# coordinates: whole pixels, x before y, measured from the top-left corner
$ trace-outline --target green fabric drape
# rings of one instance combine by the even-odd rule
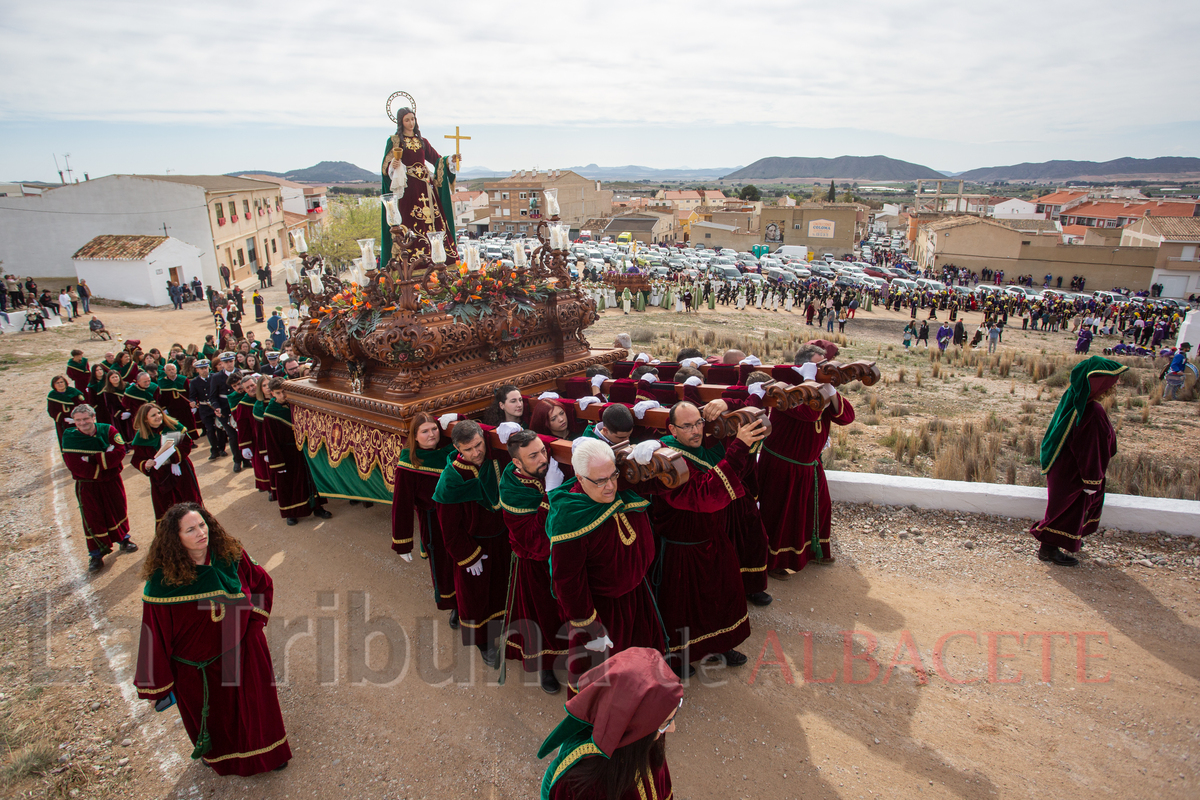
[[[392,488],[387,486],[383,476],[383,471],[376,464],[365,481],[360,475],[354,459],[352,455],[345,458],[335,467],[330,462],[323,444],[315,456],[310,456],[306,447],[303,451],[307,461],[314,484],[322,497],[391,504],[393,497]]]

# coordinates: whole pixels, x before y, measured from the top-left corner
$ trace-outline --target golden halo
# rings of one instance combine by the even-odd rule
[[[399,124],[399,120],[397,120],[392,110],[392,103],[398,97],[403,97],[407,99],[410,110],[415,114],[416,110],[416,104],[414,98],[408,93],[402,91],[398,91],[390,95],[386,104],[386,109],[389,119],[394,123]]]

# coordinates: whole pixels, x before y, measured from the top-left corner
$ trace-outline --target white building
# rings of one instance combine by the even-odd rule
[[[173,281],[183,284],[200,273],[201,249],[172,237],[143,235],[100,235],[89,241],[72,256],[76,277],[85,281],[95,297],[139,305],[162,306],[171,304],[166,282]]]
[[[1045,217],[1045,213],[1037,214],[1037,204],[1032,202],[1016,198],[1009,198],[995,204],[992,216],[997,219],[1040,219]]]
[[[487,193],[482,191],[456,191],[452,196],[454,218],[456,229],[470,224],[477,219],[476,209],[487,209],[489,205],[489,199]]]
[[[281,177],[262,174],[245,174],[238,177],[252,180],[273,183],[279,186],[282,199],[283,210],[296,214],[305,214],[312,222],[323,222],[327,203],[327,186],[308,185],[297,183]]]
[[[234,281],[252,277],[259,266],[275,266],[290,255],[284,223],[279,185],[227,176],[137,175],[112,175],[83,182],[48,188],[39,196],[0,197],[0,257],[6,272],[44,278],[68,278],[74,275],[73,254],[96,236],[108,234],[174,237],[200,249],[199,277],[206,285],[221,286],[219,267],[229,267]]]

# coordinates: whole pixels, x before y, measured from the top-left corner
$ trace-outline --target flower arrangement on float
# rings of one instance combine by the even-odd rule
[[[432,311],[451,314],[459,323],[468,323],[499,310],[500,306],[511,303],[519,316],[528,316],[534,313],[536,303],[543,301],[555,288],[551,282],[536,282],[529,280],[524,270],[517,270],[496,262],[483,265],[479,270],[470,270],[466,262],[447,266],[445,285],[440,281],[436,272],[431,278],[433,287],[429,293],[421,292],[422,312]]]

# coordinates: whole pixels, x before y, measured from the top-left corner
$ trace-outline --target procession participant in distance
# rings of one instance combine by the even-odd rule
[[[72,425],[63,433],[62,450],[64,461],[75,482],[75,492],[82,519],[89,555],[89,572],[99,571],[103,566],[103,559],[116,543],[122,552],[134,552],[139,548],[130,540],[126,496],[121,475],[126,448],[124,440],[115,427],[96,422],[94,409],[89,405],[80,403],[72,411]]]
[[[193,413],[191,403],[188,398],[189,388],[187,382],[180,374],[176,363],[168,360],[163,367],[164,374],[158,385],[160,403],[164,412],[181,424],[183,428],[192,439],[198,439],[202,433]]]
[[[279,361],[280,355],[277,351],[272,350],[266,353],[267,364],[263,367],[263,374],[271,377],[282,374],[281,366]]]
[[[488,667],[498,668],[501,656],[495,641],[502,631],[511,548],[500,509],[499,490],[500,465],[488,456],[487,443],[479,424],[471,420],[461,420],[452,429],[451,440],[457,452],[448,462],[439,479],[433,495],[446,549],[455,565],[454,581],[463,645],[476,645]]]
[[[139,370],[129,350],[122,350],[116,357],[116,361],[113,368],[120,376],[123,381],[129,384],[133,383]]]
[[[292,757],[277,696],[273,668],[264,629],[273,606],[273,583],[269,574],[250,557],[238,540],[226,532],[213,516],[196,503],[173,505],[159,524],[142,571],[144,579],[142,624],[134,683],[140,698],[151,701],[159,711],[178,701],[181,722],[194,746],[192,759],[201,759],[219,775],[247,776],[284,768]]]
[[[111,420],[106,418],[101,394],[104,388],[105,378],[109,370],[102,363],[92,364],[89,371],[91,378],[84,393],[88,403],[96,407],[99,421],[111,424]]]
[[[450,612],[449,624],[452,629],[458,629],[460,624],[455,591],[455,563],[446,548],[433,495],[439,479],[449,460],[457,451],[444,435],[438,420],[426,412],[418,412],[410,422],[405,449],[401,451],[395,475],[392,509],[392,550],[410,562],[414,543],[414,518],[424,557],[428,559],[435,604],[439,610]]]
[[[226,448],[227,440],[223,428],[217,425],[214,409],[210,397],[211,382],[210,377],[210,362],[206,359],[199,359],[193,365],[197,375],[188,382],[188,400],[194,407],[195,417],[200,428],[204,431],[210,446],[210,461],[227,454]]]
[[[546,492],[563,484],[563,473],[538,434],[531,430],[522,430],[511,434],[506,444],[512,461],[504,468],[500,483],[500,499],[513,557],[509,587],[505,630],[506,659],[522,660],[525,672],[539,672],[540,687],[549,694],[557,693],[560,686],[553,669],[567,657],[566,623],[552,590],[549,564],[550,542],[546,535],[545,521],[549,508]]]
[[[312,481],[305,455],[297,448],[292,423],[291,411],[287,403],[284,390],[284,380],[277,377],[270,380],[267,388],[273,397],[264,410],[264,426],[267,454],[275,483],[276,495],[281,517],[285,518],[289,527],[298,524],[298,519],[312,514],[322,519],[330,519],[333,515],[323,507],[326,501],[318,494]]]
[[[761,516],[769,539],[769,569],[773,577],[786,580],[786,570],[800,571],[812,558],[823,564],[832,564],[835,559],[830,548],[831,526],[831,503],[821,458],[821,454],[833,424],[846,425],[854,421],[855,414],[850,402],[829,384],[822,384],[821,392],[828,402],[818,413],[804,404],[785,412],[774,407],[771,412],[772,433],[763,443],[759,472]],[[826,351],[818,345],[806,344],[799,348],[794,362],[798,365],[826,360]]]
[[[131,465],[149,477],[151,498],[157,523],[161,521],[169,508],[177,503],[190,502],[199,504],[203,502],[194,469],[189,457],[194,443],[182,424],[165,414],[162,408],[154,403],[145,403],[134,418],[135,436],[128,445],[131,452]],[[171,455],[160,464],[155,460],[159,453],[164,451],[164,434],[180,433]]]
[[[84,355],[82,350],[73,349],[66,365],[66,377],[73,382],[75,388],[81,392],[85,391],[91,376],[87,359]]]
[[[159,403],[158,386],[151,381],[151,373],[143,371],[138,373],[135,383],[126,385],[125,391],[122,400],[125,410],[130,416],[122,418],[131,420],[141,406],[145,403],[150,402]],[[131,433],[134,432],[130,421]]]
[[[247,374],[240,377],[236,385],[236,404],[234,393],[228,396],[231,407],[231,417],[235,424],[238,440],[237,446],[240,451],[243,465],[252,468],[258,446],[255,436],[254,403],[254,374]]]
[[[612,449],[601,441],[585,438],[575,443],[571,461],[577,477],[549,493],[550,511],[545,525],[551,546],[551,576],[555,595],[570,625],[568,667],[569,688],[578,689],[579,676],[611,654],[633,647],[650,647],[662,652],[666,644],[663,629],[646,577],[655,557],[655,545],[648,515],[649,501],[632,491],[618,491],[619,474]]]
[[[237,405],[229,402],[229,394],[236,391],[231,382],[231,378],[235,371],[235,355],[231,352],[225,352],[220,357],[220,368],[209,377],[209,398],[215,417],[215,424],[224,430],[225,439],[229,444],[232,456],[234,473],[240,472],[243,462],[240,448],[236,446],[238,439],[235,422],[232,417],[232,409]]]
[[[251,425],[254,431],[253,436],[254,445],[252,461],[256,491],[268,491],[268,499],[272,502],[276,500],[272,471],[270,470],[265,441],[264,420],[265,410],[270,397],[267,388],[268,376],[252,376],[250,392],[254,400],[251,413]]]
[[[1042,473],[1047,475],[1047,508],[1043,519],[1029,528],[1031,535],[1041,543],[1037,558],[1063,566],[1076,566],[1079,560],[1072,555],[1081,549],[1083,538],[1097,531],[1103,508],[1106,485],[1105,473],[1110,460],[1117,450],[1116,435],[1100,400],[1119,383],[1119,375],[1129,368],[1117,362],[1093,355],[1076,365],[1071,372],[1071,382],[1061,399],[1041,443],[1040,460]]]
[[[218,349],[215,344],[215,339],[214,335],[210,334],[205,336],[205,343],[201,351],[201,354],[205,360],[211,361],[219,355]]]
[[[111,421],[107,424],[112,424],[124,438],[131,438],[132,422],[132,416],[125,407],[124,396],[127,387],[118,370],[114,369],[106,373],[104,387],[101,393],[103,405],[105,410],[103,416]]]
[[[55,423],[56,441],[61,445],[63,432],[71,423],[71,412],[76,406],[86,402],[86,398],[82,392],[69,385],[67,378],[62,375],[56,375],[51,382],[51,388],[47,398],[47,413]]]
[[[580,692],[566,703],[567,716],[539,747],[538,758],[545,758],[557,749],[557,755],[549,765],[542,781],[541,800],[645,800],[649,798],[671,799],[672,785],[666,759],[665,734],[675,732],[674,720],[682,705],[684,690],[659,653],[647,648],[631,648],[618,654],[580,677]]]
[[[634,428],[634,417],[629,407],[621,404],[614,404],[606,407],[602,413],[600,421],[589,425],[584,431],[582,436],[597,439],[609,445],[624,443],[629,440]]]
[[[729,509],[732,503],[746,494],[742,479],[754,462],[749,449],[767,435],[760,421],[741,427],[729,445],[704,436],[704,420],[699,409],[687,400],[673,404],[668,417],[669,435],[661,439],[663,445],[679,450],[689,462],[690,478],[683,486],[667,491],[653,492],[651,517],[660,550],[654,572],[657,604],[670,641],[673,666],[680,674],[694,672],[688,663],[719,654],[728,666],[741,666],[747,657],[735,649],[750,633],[737,554],[729,534]]]

